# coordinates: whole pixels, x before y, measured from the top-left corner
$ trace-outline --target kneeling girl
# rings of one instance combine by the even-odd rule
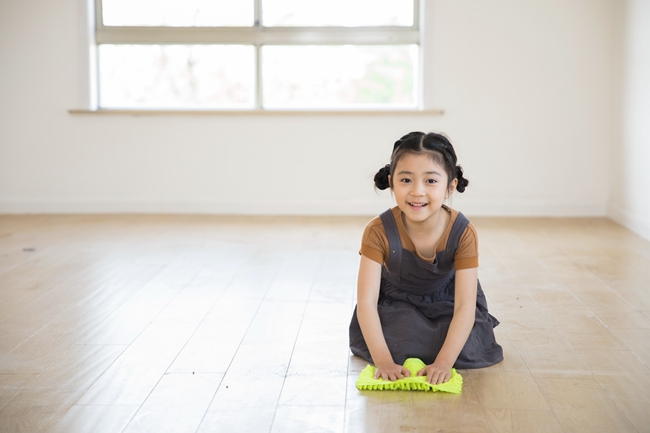
[[[444,201],[456,190],[462,193],[468,184],[459,165],[452,145],[445,136],[434,133],[411,132],[395,143],[389,164],[379,170],[374,179],[377,189],[391,189],[397,205],[369,222],[363,234],[358,282],[357,304],[350,326],[350,346],[353,353],[376,365],[376,377],[393,381],[411,374],[402,365],[407,358],[420,358],[428,365],[417,374],[427,376],[427,381],[436,384],[449,381],[452,367],[464,369],[487,367],[503,360],[502,348],[495,340],[493,329],[500,322],[488,313],[486,298],[477,277],[478,257],[478,241],[475,229],[463,214],[445,205]]]

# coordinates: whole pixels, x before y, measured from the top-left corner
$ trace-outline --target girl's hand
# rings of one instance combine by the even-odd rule
[[[418,376],[427,376],[427,382],[433,384],[441,384],[446,382],[450,380],[451,376],[451,366],[442,365],[435,362],[432,364],[428,365],[424,368],[418,372]]]
[[[404,367],[392,362],[384,365],[376,365],[376,371],[374,377],[375,379],[379,379],[380,377],[385,380],[395,381],[395,380],[404,378],[405,377],[410,377],[410,371]]]

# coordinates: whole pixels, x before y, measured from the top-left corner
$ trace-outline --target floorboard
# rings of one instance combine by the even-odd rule
[[[354,382],[366,363],[348,353],[347,328],[355,303],[359,239],[368,217],[274,217],[127,215],[0,215],[0,432],[58,433],[221,432],[531,432],[646,432],[650,418],[650,243],[604,218],[473,218],[480,237],[480,277],[491,311],[502,323],[494,331],[505,352],[505,361],[491,368],[460,371],[464,378],[463,394],[358,391]]]

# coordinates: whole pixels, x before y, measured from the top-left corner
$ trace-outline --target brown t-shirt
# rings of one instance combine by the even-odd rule
[[[389,244],[384,227],[378,215],[368,223],[364,231],[360,253],[374,261],[383,264],[387,262],[389,253]],[[454,268],[458,270],[478,267],[478,240],[475,228],[470,222],[459,240],[459,246],[454,256]],[[391,209],[396,222],[403,248],[415,254],[421,259],[431,263],[435,260],[435,256],[430,258],[422,256],[416,248],[407,231],[402,218],[402,211],[397,206]],[[442,209],[450,213],[450,220],[434,249],[436,253],[445,250],[452,226],[460,212],[443,205]]]

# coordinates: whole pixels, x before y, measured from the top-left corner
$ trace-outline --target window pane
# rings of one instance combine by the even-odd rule
[[[413,26],[414,0],[262,0],[262,18],[264,26],[346,26],[350,27],[363,26]]]
[[[343,46],[264,46],[262,51],[263,89],[264,108],[342,108],[361,107],[413,108],[417,105],[416,90],[416,77],[418,53],[418,45],[377,46],[373,45],[360,46],[347,45]]]
[[[99,76],[100,106],[105,108],[253,108],[255,99],[255,52],[253,46],[237,45],[99,45]]]
[[[102,0],[102,7],[103,24],[107,26],[171,26],[175,27],[212,26],[252,26],[254,22],[254,0],[108,0]]]

